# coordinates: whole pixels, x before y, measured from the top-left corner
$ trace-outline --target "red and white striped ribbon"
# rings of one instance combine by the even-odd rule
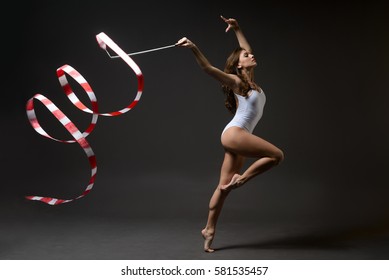
[[[73,143],[77,142],[85,152],[88,158],[91,170],[91,176],[87,186],[82,194],[72,199],[62,199],[49,197],[35,196],[26,196],[26,199],[38,201],[51,205],[57,205],[69,202],[86,196],[91,190],[94,184],[97,171],[96,157],[91,147],[86,138],[94,130],[99,115],[104,116],[117,116],[127,112],[136,106],[142,95],[144,84],[143,74],[138,66],[121,48],[108,37],[105,33],[102,32],[95,36],[100,47],[106,50],[107,46],[126,62],[135,73],[137,77],[138,83],[137,93],[135,99],[126,107],[120,110],[106,113],[98,113],[98,105],[96,97],[91,87],[81,74],[72,67],[68,65],[64,65],[57,69],[57,76],[62,87],[69,100],[79,109],[85,112],[92,114],[92,119],[87,129],[82,133],[70,119],[50,100],[41,94],[36,94],[27,101],[26,108],[28,119],[35,131],[43,136],[58,142],[67,143]],[[63,140],[57,139],[48,134],[41,126],[35,113],[34,106],[34,100],[39,100],[58,120],[72,136],[74,140]],[[85,90],[91,102],[92,109],[88,108],[79,100],[69,84],[65,74],[67,74],[71,77]]]

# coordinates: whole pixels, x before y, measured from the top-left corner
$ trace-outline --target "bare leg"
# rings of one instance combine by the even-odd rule
[[[223,206],[224,201],[232,189],[239,187],[252,178],[276,165],[283,160],[283,152],[272,144],[256,136],[249,133],[243,129],[236,127],[231,127],[222,135],[222,143],[226,151],[222,167],[219,184],[213,194],[210,201],[207,225],[201,232],[204,239],[204,250],[207,252],[213,252],[211,245],[214,238],[217,221]],[[239,174],[243,164],[245,157],[258,158],[242,175]]]
[[[226,131],[222,138],[222,142],[226,149],[230,150],[237,154],[247,157],[251,157],[258,158],[242,175],[234,174],[229,183],[220,187],[222,191],[228,191],[241,186],[254,177],[268,170],[282,161],[284,157],[283,152],[272,144],[254,135],[253,135],[242,129],[237,127],[233,127]]]
[[[207,252],[212,252],[215,250],[211,249],[211,244],[214,238],[217,221],[223,206],[225,200],[228,195],[229,191],[221,191],[220,186],[221,186],[229,183],[234,174],[239,173],[244,161],[244,158],[230,152],[226,151],[224,159],[221,170],[221,174],[219,184],[216,188],[210,200],[208,218],[206,226],[201,232],[204,239],[204,250]]]

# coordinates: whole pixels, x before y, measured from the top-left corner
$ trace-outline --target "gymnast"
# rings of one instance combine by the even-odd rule
[[[263,110],[266,100],[264,92],[260,86],[254,82],[254,68],[258,65],[251,48],[236,19],[231,18],[227,19],[221,16],[222,20],[228,25],[225,31],[233,30],[239,45],[228,57],[223,71],[213,66],[195,44],[186,37],[181,38],[175,45],[191,49],[199,66],[208,74],[221,83],[225,98],[225,106],[234,116],[224,129],[221,135],[221,143],[225,152],[224,159],[222,164],[219,182],[209,202],[209,209],[207,222],[205,228],[201,232],[204,239],[204,251],[210,253],[215,251],[210,247],[215,236],[217,222],[226,198],[232,190],[242,186],[251,179],[277,165],[283,161],[284,156],[282,151],[272,144],[259,137],[252,134],[255,127],[262,116]],[[244,172],[240,172],[247,157],[256,159]]]

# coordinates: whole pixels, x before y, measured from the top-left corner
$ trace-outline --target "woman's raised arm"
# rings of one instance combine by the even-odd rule
[[[234,31],[240,46],[250,53],[252,53],[252,49],[246,38],[241,29],[236,19],[230,18],[229,19],[225,18],[222,16],[220,16],[224,22],[228,24],[227,28],[226,28],[225,32],[227,32],[231,29],[235,30]]]
[[[196,45],[187,38],[183,36],[176,44],[176,46],[190,48],[195,56],[197,62],[204,71],[211,76],[223,84],[231,88],[232,89],[236,89],[241,81],[237,76],[232,74],[228,74],[213,66],[204,55]]]

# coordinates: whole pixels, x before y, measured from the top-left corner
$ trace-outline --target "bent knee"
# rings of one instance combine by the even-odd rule
[[[278,149],[277,151],[272,157],[273,160],[275,165],[277,165],[281,163],[284,159],[284,154],[282,150]]]

